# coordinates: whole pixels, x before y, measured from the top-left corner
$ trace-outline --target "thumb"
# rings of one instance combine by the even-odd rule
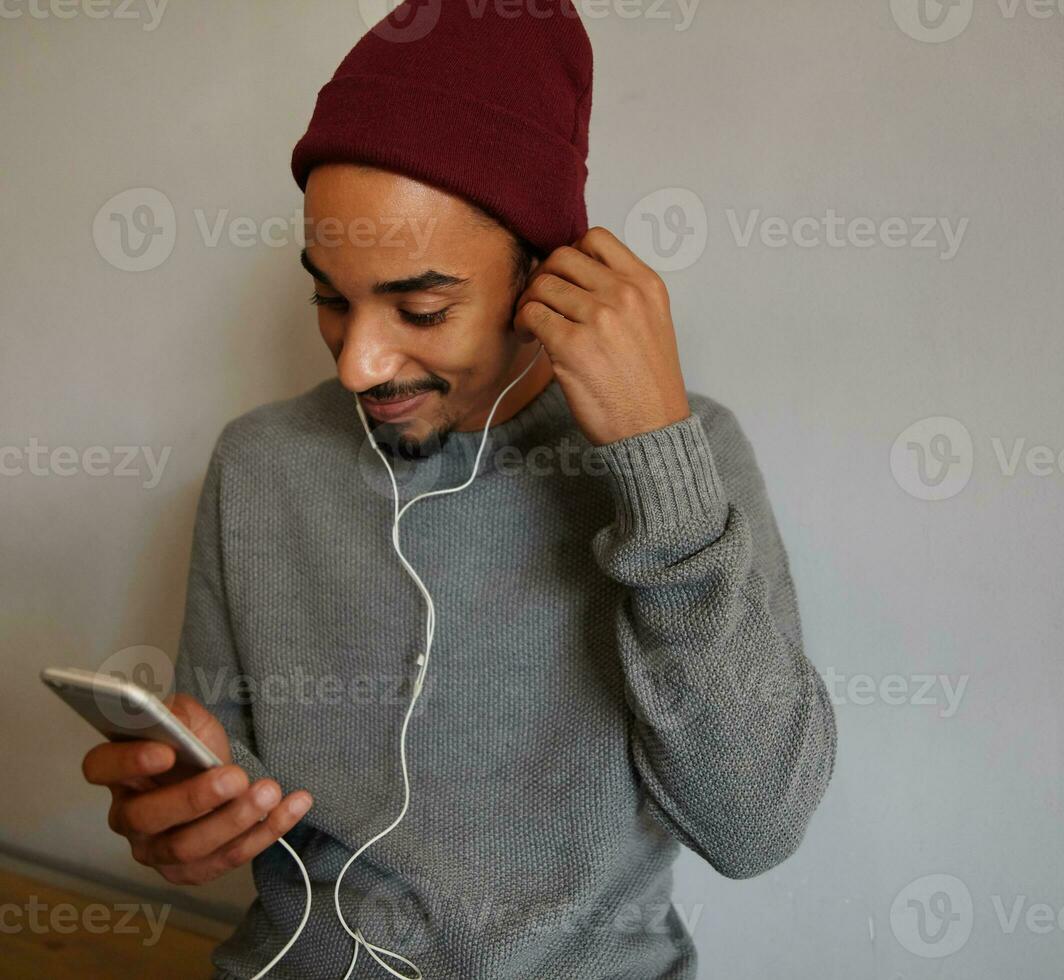
[[[228,736],[220,721],[197,700],[192,696],[182,693],[177,693],[172,696],[167,705],[171,711],[185,726],[226,764],[232,761]]]

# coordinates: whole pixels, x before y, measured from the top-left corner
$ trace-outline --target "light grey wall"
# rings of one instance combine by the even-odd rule
[[[610,1],[583,9],[596,54],[588,213],[666,271],[688,385],[733,407],[758,452],[798,584],[808,652],[835,692],[840,735],[836,777],[798,855],[758,880],[730,882],[687,853],[678,865],[676,903],[693,924],[705,977],[894,980],[1057,976],[1064,949],[1064,798],[1060,587],[1064,424],[1060,410],[1064,342],[1060,328],[1064,11],[1039,0],[960,1],[937,28],[922,27],[915,0],[700,3]],[[94,466],[111,471],[121,446],[147,447],[165,464],[155,486],[143,451],[131,465],[141,476],[48,472],[1,476],[4,788],[0,839],[9,850],[161,893],[166,882],[134,863],[104,822],[107,795],[81,783],[77,760],[97,739],[38,684],[37,670],[56,661],[96,666],[134,644],[175,652],[195,501],[212,441],[226,420],[260,403],[300,392],[333,371],[317,333],[291,227],[283,247],[207,244],[195,217],[293,220],[302,202],[287,167],[321,84],[365,28],[356,3],[182,0],[153,13],[145,0],[94,7],[5,0],[0,27],[2,217],[0,439],[7,468],[28,467],[27,445],[105,447]],[[173,252],[153,269],[129,272],[106,234],[115,194],[147,186],[172,204]],[[250,876],[242,874],[181,896],[222,915],[251,899]],[[671,231],[654,248],[645,211],[690,228],[670,260]],[[927,0],[929,24],[944,9]]]

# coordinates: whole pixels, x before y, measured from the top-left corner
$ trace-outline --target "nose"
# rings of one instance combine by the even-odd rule
[[[345,325],[341,350],[337,362],[338,377],[345,388],[355,393],[361,393],[390,381],[398,375],[406,357],[388,327],[370,314],[364,313],[360,316],[352,314]]]

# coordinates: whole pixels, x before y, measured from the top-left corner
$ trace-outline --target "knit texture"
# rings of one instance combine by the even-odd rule
[[[585,191],[593,68],[593,50],[578,12],[570,0],[539,0],[529,5],[495,0],[404,0],[357,42],[318,94],[310,126],[292,151],[292,174],[303,191],[312,168],[326,162],[360,161],[391,169],[471,200],[546,254],[581,237],[587,230]]]
[[[836,741],[834,713],[823,683],[803,652],[798,606],[786,555],[751,445],[728,407],[690,391],[691,416],[666,427],[592,447],[575,424],[556,378],[515,416],[490,429],[476,480],[463,490],[415,502],[400,521],[400,546],[437,603],[436,629],[425,682],[406,733],[412,801],[401,823],[360,855],[344,876],[341,905],[370,942],[408,957],[431,980],[694,980],[697,956],[690,933],[670,900],[673,863],[681,842],[730,879],[758,876],[794,853],[832,775]],[[424,599],[391,549],[392,486],[358,419],[353,395],[332,378],[297,397],[260,407],[226,424],[210,458],[196,519],[184,622],[176,665],[177,685],[216,712],[231,737],[233,757],[254,779],[270,775],[288,792],[307,787],[316,803],[288,837],[314,882],[312,914],[303,933],[269,977],[342,978],[354,951],[333,907],[334,880],[349,856],[397,817],[404,797],[398,738],[426,640]],[[217,979],[249,978],[264,966],[297,929],[306,896],[298,867],[276,844],[252,862],[258,895],[237,930],[213,952]],[[428,459],[395,461],[401,498],[465,482],[483,431],[452,434]],[[388,974],[361,948],[352,978],[387,978]]]

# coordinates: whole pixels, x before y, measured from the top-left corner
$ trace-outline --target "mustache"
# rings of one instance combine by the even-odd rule
[[[444,383],[430,382],[415,388],[399,388],[382,386],[362,392],[364,396],[377,401],[396,401],[411,398],[426,392],[437,390],[445,394],[448,386]]]

